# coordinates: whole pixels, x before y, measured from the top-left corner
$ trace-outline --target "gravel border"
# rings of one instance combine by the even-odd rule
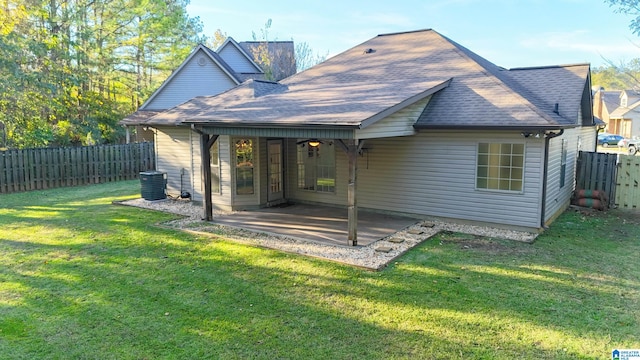
[[[262,233],[212,223],[201,220],[202,207],[195,205],[189,201],[178,199],[168,199],[156,201],[148,201],[141,198],[113,203],[121,205],[131,206],[167,212],[184,216],[184,218],[162,223],[160,225],[202,235],[212,235],[221,236],[242,243],[334,261],[371,270],[380,270],[405,252],[442,231],[450,231],[489,237],[507,239],[525,242],[533,242],[539,234],[480,226],[450,223],[439,221],[421,221],[392,235],[365,246],[359,246],[353,247],[323,244],[287,237],[282,235]],[[215,210],[213,216],[230,213]]]

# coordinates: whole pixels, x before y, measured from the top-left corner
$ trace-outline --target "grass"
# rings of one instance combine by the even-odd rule
[[[173,216],[147,210],[111,205],[111,201],[137,197],[140,185],[135,181],[0,196],[0,358],[15,359],[187,359],[191,358],[254,359],[609,359],[614,348],[640,348],[640,222],[635,215],[616,212],[601,214],[564,213],[533,245],[445,232],[411,251],[382,272],[370,272],[325,261],[242,245],[222,239],[196,236],[152,225]]]

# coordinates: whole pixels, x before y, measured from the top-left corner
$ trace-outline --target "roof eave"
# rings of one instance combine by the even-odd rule
[[[197,127],[214,127],[237,128],[286,128],[303,129],[301,128],[310,129],[358,129],[360,128],[359,124],[316,124],[318,123],[310,124],[289,124],[267,123],[242,123],[234,122],[236,123],[209,121],[187,120],[180,123],[182,124],[189,125],[193,125]]]
[[[532,125],[503,126],[470,125],[440,125],[418,124],[413,125],[416,130],[481,130],[504,131],[535,131],[568,129],[580,127],[583,125],[574,124],[568,125],[549,125],[531,126]]]

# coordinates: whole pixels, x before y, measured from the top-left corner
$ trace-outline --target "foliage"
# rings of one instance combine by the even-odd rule
[[[640,59],[634,59],[628,62],[621,62],[618,64],[614,64],[611,60],[607,66],[602,66],[592,69],[592,82],[593,86],[603,87],[606,90],[613,90],[636,89],[640,88],[640,82],[637,80],[640,79]]]
[[[190,18],[185,11],[189,0],[3,0],[0,4],[0,95],[0,121],[6,126],[8,147],[23,147],[113,142],[122,136],[116,121],[135,110],[184,58],[196,43],[200,41],[201,23],[197,18]]]
[[[300,42],[295,44],[295,54],[297,70],[299,71],[303,71],[320,63],[326,60],[328,55],[328,51],[324,55],[314,52],[307,42]]]
[[[638,214],[620,212],[596,213],[567,212],[532,244],[444,232],[405,254],[383,272],[370,272],[321,260],[243,245],[217,237],[185,233],[152,225],[174,217],[167,214],[112,205],[110,201],[136,197],[140,190],[138,181],[72,188],[0,195],[0,281],[0,354],[5,358],[60,358],[177,359],[181,358],[262,359],[609,359],[614,348],[640,348],[640,269],[636,264],[640,246],[640,226]]]
[[[608,6],[615,8],[615,12],[628,15],[634,16],[635,18],[631,20],[629,27],[635,35],[640,35],[640,1],[636,0],[606,0],[604,1],[610,5]]]
[[[253,40],[259,42],[258,46],[252,49],[254,61],[262,67],[267,80],[279,80],[283,77],[282,74],[287,73],[292,73],[294,72],[287,69],[293,69],[298,72],[305,70],[325,60],[327,55],[321,55],[314,52],[307,42],[302,42],[295,43],[294,54],[293,58],[287,57],[288,54],[282,54],[271,52],[268,45],[269,39],[269,35],[272,24],[272,20],[268,19],[264,26],[260,31],[260,36],[257,36],[255,32],[251,32]]]

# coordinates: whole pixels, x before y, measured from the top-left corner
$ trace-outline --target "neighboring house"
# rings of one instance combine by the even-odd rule
[[[606,132],[623,136],[627,138],[633,138],[640,137],[640,93],[633,90],[611,91],[605,91],[601,89],[594,94],[594,115],[603,120],[607,125]]]
[[[182,131],[191,151],[190,157],[181,152],[174,155],[189,160],[195,174],[192,179],[206,179],[193,188],[193,199],[204,203],[205,215],[210,220],[212,208],[236,210],[261,208],[286,202],[308,203],[346,208],[349,216],[349,242],[357,241],[357,208],[423,217],[429,216],[537,231],[545,227],[568,206],[574,186],[576,160],[580,150],[595,151],[596,131],[592,109],[590,69],[588,64],[507,69],[495,65],[432,29],[409,32],[379,35],[316,66],[278,82],[249,80],[217,96],[199,96],[149,118],[144,124],[157,129],[171,128]],[[170,141],[158,141],[158,147],[167,146]]]
[[[196,192],[200,192],[200,178],[194,178],[194,174],[199,172],[201,164],[194,161],[194,156],[200,159],[198,139],[189,128],[172,126],[166,127],[144,125],[145,120],[161,112],[198,96],[219,94],[236,86],[248,79],[262,79],[266,76],[278,80],[296,73],[293,41],[259,42],[237,42],[230,36],[215,52],[204,45],[198,45],[183,62],[163,83],[136,112],[128,116],[119,123],[127,128],[127,141],[155,141],[157,170],[168,172],[167,192],[171,195],[178,197],[184,192],[194,193],[194,184],[198,183]],[[135,138],[131,139],[130,128],[135,128]],[[263,68],[269,69],[267,75]]]

